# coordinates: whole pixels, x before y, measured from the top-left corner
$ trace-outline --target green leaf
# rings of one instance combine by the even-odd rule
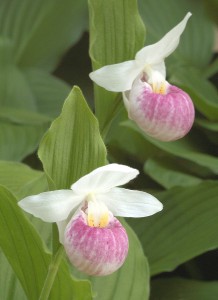
[[[157,148],[150,143],[146,141],[142,135],[138,132],[129,127],[123,126],[122,123],[127,120],[127,114],[125,108],[123,107],[122,111],[119,113],[113,123],[107,136],[107,142],[109,146],[109,154],[115,155],[119,158],[118,160],[124,163],[129,163],[122,160],[126,154],[139,162],[144,163],[147,158],[155,155],[160,152]]]
[[[69,188],[71,184],[87,173],[100,166],[106,164],[106,150],[99,133],[98,122],[89,108],[79,88],[75,86],[66,100],[61,115],[52,124],[49,130],[45,135],[40,145],[39,152],[39,156],[43,164],[46,175],[56,184],[52,188],[60,189],[65,188]]]
[[[39,125],[43,124],[44,123],[48,123],[52,120],[48,116],[38,113],[25,110],[16,109],[7,107],[2,107],[0,113],[0,120],[6,121],[10,121],[11,123],[20,124]]]
[[[97,69],[103,66],[120,62],[131,59],[133,59],[137,51],[143,47],[145,35],[145,29],[141,19],[138,13],[137,4],[137,0],[124,0],[118,1],[114,0],[110,1],[98,0],[89,0],[90,26],[90,55],[93,65],[93,69]],[[107,131],[109,124],[122,103],[121,97],[116,93],[109,92],[99,87],[95,86],[95,100],[96,114],[99,120],[101,132]]]
[[[13,42],[15,51],[16,61],[21,67],[37,67],[49,71],[53,70],[63,54],[70,46],[78,40],[86,24],[86,1],[84,0],[77,1],[65,0],[61,1],[55,0],[49,0],[45,1],[41,0],[37,1],[21,0],[15,0],[11,1],[3,0],[0,4],[0,19],[1,23],[0,30],[0,35],[10,38]]]
[[[218,1],[216,0],[204,0],[204,3],[206,10],[213,21],[218,25],[218,18],[217,14],[218,6]]]
[[[179,45],[175,52],[170,56],[169,60],[175,64],[185,64],[189,66],[192,65],[200,67],[206,66],[211,59],[212,55],[212,50],[214,42],[214,36],[213,25],[205,15],[204,5],[202,0],[197,1],[181,0],[180,1],[168,0],[163,1],[161,0],[139,0],[139,10],[148,32],[147,37],[148,37],[147,44],[155,43],[172,28],[180,22],[188,11],[192,12],[192,16],[188,23],[184,33],[183,34]]]
[[[215,156],[209,155],[210,151],[207,144],[205,144],[202,140],[198,138],[198,135],[191,131],[185,138],[176,141],[170,142],[162,142],[154,139],[148,136],[137,127],[133,122],[128,121],[122,124],[129,127],[139,132],[143,135],[145,139],[166,153],[186,160],[186,161],[191,162],[202,167],[206,168],[211,171],[215,174],[218,174],[218,160]]]
[[[46,178],[43,172],[35,170],[22,163],[6,161],[0,161],[0,185],[4,186],[12,192],[16,197],[20,198],[39,192],[46,190],[47,186]]]
[[[112,274],[108,276],[102,277],[90,277],[79,274],[84,278],[86,278],[91,281],[94,293],[96,294],[95,299],[98,300],[134,300],[138,299],[143,300],[149,300],[149,270],[147,261],[142,250],[141,245],[137,237],[133,231],[122,218],[122,222],[126,229],[128,235],[129,241],[129,251],[128,256],[123,266],[119,270]]]
[[[210,282],[198,281],[179,278],[172,278],[170,279],[164,279],[154,280],[152,283],[152,289],[151,300],[173,300],[177,299],[194,300],[217,300],[218,290],[218,281]]]
[[[218,130],[218,122],[212,122],[205,119],[201,119],[199,118],[195,120],[196,124],[205,129],[209,130],[213,132],[217,132]]]
[[[174,161],[173,160],[159,159],[155,158],[157,159],[148,159],[145,164],[144,167],[145,172],[153,179],[167,189],[171,188],[175,186],[183,186],[185,187],[195,185],[201,182],[201,179],[197,177],[184,173],[178,165],[176,166]]]
[[[156,197],[163,203],[164,207],[162,212],[150,218],[146,218],[138,220],[129,220],[130,224],[136,232],[143,246],[144,251],[148,259],[152,275],[167,271],[171,271],[181,264],[207,251],[218,247],[218,225],[217,221],[218,208],[217,204],[218,198],[218,182],[205,182],[195,186],[183,188],[174,188],[165,192],[157,194]]]
[[[197,70],[186,67],[187,68],[178,68],[170,79],[171,83],[179,86],[183,89],[189,94],[193,101],[197,109],[206,117],[211,120],[218,120],[218,93],[215,87],[212,83],[205,79]]]
[[[208,69],[206,69],[204,74],[205,78],[209,78],[216,74],[218,71],[218,58],[214,59],[211,63],[207,68]]]
[[[37,108],[40,113],[45,114],[53,118],[58,116],[61,111],[63,104],[64,100],[70,92],[70,88],[68,84],[52,75],[38,69],[29,69],[24,71],[24,75],[28,83],[29,87],[34,95],[35,99],[35,103]]]
[[[26,296],[21,286],[19,281],[17,280],[16,276],[7,260],[4,255],[0,249],[0,267],[1,265],[0,272],[0,294],[1,300],[27,300]]]
[[[36,300],[38,299],[46,276],[49,263],[51,259],[51,255],[45,251],[45,247],[34,228],[25,217],[23,213],[17,205],[17,202],[13,195],[4,187],[0,186],[0,246],[20,281],[28,299]],[[79,282],[75,281],[70,277],[65,263],[62,263],[57,276],[56,281],[51,294],[50,299],[70,299],[72,295],[79,299],[84,296],[91,300],[90,291],[90,287],[88,282]]]
[[[22,109],[25,110],[36,111],[36,106],[34,102],[34,98],[32,93],[22,73],[15,64],[13,56],[13,49],[11,41],[6,38],[0,38],[0,71],[1,69],[0,76],[0,107],[4,106]]]
[[[47,126],[40,125],[36,126],[31,125],[13,124],[4,122],[0,122],[0,145],[1,143],[0,152],[0,160],[21,160],[29,154],[35,151],[44,132]]]

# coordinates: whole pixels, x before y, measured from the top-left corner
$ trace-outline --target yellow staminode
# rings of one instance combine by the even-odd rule
[[[164,94],[162,95],[166,94],[167,86],[165,82],[160,82],[162,83],[159,83],[155,84],[157,83],[152,83],[152,90],[155,92],[153,93]]]
[[[93,193],[90,193],[87,198],[88,203],[87,220],[88,226],[92,227],[96,227],[103,228],[107,226],[109,222],[109,213],[108,209],[105,204],[101,201],[97,201]]]
[[[88,225],[91,227],[96,227],[103,228],[107,226],[109,222],[109,214],[107,213],[102,214],[100,217],[96,218],[95,218],[93,214],[89,213],[88,214],[88,219],[87,217]]]

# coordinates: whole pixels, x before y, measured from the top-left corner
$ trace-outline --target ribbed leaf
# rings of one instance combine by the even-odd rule
[[[178,278],[173,278],[171,279],[165,279],[155,280],[152,284],[152,289],[151,300],[175,300],[179,299],[190,300],[217,300],[218,290],[218,281],[211,282],[197,281]]]
[[[55,189],[69,188],[72,183],[87,173],[101,165],[106,164],[106,150],[99,133],[98,124],[97,120],[92,113],[87,104],[79,88],[75,86],[64,104],[62,113],[52,124],[49,130],[44,137],[41,143],[39,151],[39,156],[43,164],[46,173],[52,180],[55,184]]]
[[[53,70],[62,55],[70,45],[76,42],[80,36],[86,24],[85,16],[86,8],[86,0],[77,1],[65,0],[61,1],[55,0],[49,0],[45,1],[41,0],[37,1],[21,0],[2,0],[0,4],[0,35],[10,38],[13,42],[15,51],[16,59],[20,66],[27,67],[39,67],[46,70]]]
[[[192,187],[180,188],[175,188],[156,195],[159,200],[163,203],[164,207],[162,212],[150,218],[129,221],[138,235],[143,245],[144,251],[147,256],[151,270],[151,274],[154,275],[166,271],[171,271],[181,264],[200,254],[218,247],[218,225],[217,220],[218,208],[217,204],[218,198],[218,181],[212,182],[204,182]]]
[[[89,0],[90,24],[90,54],[94,70],[106,65],[121,62],[126,60],[133,59],[136,53],[144,45],[145,31],[144,27],[138,12],[136,0],[118,0],[120,1],[113,0],[109,1],[99,0]],[[99,120],[101,131],[107,130],[107,127],[122,101],[118,94],[109,92],[97,86],[95,88],[95,99],[96,113]]]
[[[195,185],[201,182],[201,179],[197,177],[185,173],[179,168],[180,167],[175,165],[173,160],[159,159],[148,159],[145,164],[144,167],[145,172],[153,179],[167,189],[171,188],[175,186],[182,186],[186,187],[188,186]]]
[[[28,299],[38,299],[44,282],[51,257],[49,253],[45,251],[45,247],[34,228],[25,217],[23,213],[18,206],[15,198],[7,189],[0,185],[0,245],[4,253],[20,281]],[[90,299],[89,295],[90,290],[88,282],[76,282],[70,277],[65,264],[63,263],[60,268],[51,294],[50,299],[70,299],[72,295],[79,299],[84,296]]]

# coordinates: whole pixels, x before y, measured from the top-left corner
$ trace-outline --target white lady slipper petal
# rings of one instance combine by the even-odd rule
[[[64,245],[67,254],[71,263],[81,271],[90,275],[102,276],[110,274],[115,271],[123,264],[128,252],[128,238],[124,228],[114,216],[137,217],[143,217],[151,215],[163,209],[162,204],[154,197],[149,194],[138,191],[133,191],[115,187],[124,184],[128,182],[139,174],[138,170],[123,165],[115,164],[111,164],[98,168],[81,178],[71,186],[71,190],[60,190],[42,193],[38,195],[26,197],[18,203],[21,208],[37,217],[49,222],[57,222],[60,242]]]
[[[178,139],[186,135],[193,125],[195,113],[193,104],[189,96],[185,92],[178,88],[169,84],[166,80],[166,70],[164,60],[169,55],[175,50],[179,43],[180,38],[192,13],[187,13],[183,20],[171,30],[157,43],[145,47],[136,53],[135,60],[127,61],[122,63],[106,66],[90,73],[90,78],[99,85],[110,91],[119,92],[123,92],[123,99],[130,119],[134,120],[143,131],[154,138],[164,141],[169,141]]]

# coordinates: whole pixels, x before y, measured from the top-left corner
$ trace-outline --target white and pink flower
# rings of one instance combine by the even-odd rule
[[[47,222],[56,222],[59,230],[59,237],[60,241],[63,245],[71,263],[81,271],[90,275],[101,276],[110,274],[118,269],[124,262],[128,252],[128,236],[122,224],[117,220],[116,216],[131,217],[144,217],[149,216],[162,210],[163,206],[156,198],[149,194],[144,192],[125,189],[117,187],[126,183],[133,179],[139,174],[138,170],[129,167],[124,165],[115,164],[111,164],[98,168],[81,178],[71,186],[71,190],[59,190],[47,192],[25,198],[18,203],[22,209]]]
[[[91,73],[90,78],[100,86],[110,91],[117,92],[123,92],[123,98],[125,106],[128,112],[129,118],[135,121],[138,126],[147,134],[159,140],[166,141],[176,140],[186,135],[193,125],[195,113],[192,101],[188,94],[177,87],[170,85],[166,80],[166,69],[164,59],[170,55],[177,47],[179,43],[180,38],[192,13],[187,13],[184,19],[164,36],[159,42],[145,47],[136,53],[135,59],[120,63],[103,67]]]

